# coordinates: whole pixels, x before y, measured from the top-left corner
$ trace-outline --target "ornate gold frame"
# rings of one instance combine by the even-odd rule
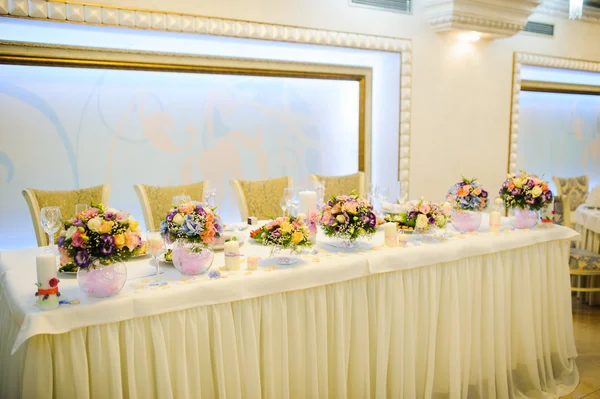
[[[357,81],[359,85],[359,151],[358,168],[369,176],[371,172],[371,106],[372,72],[370,68],[288,62],[283,62],[186,55],[175,53],[159,53],[64,46],[43,45],[28,43],[0,41],[0,64],[88,68],[120,69],[131,70],[234,75],[284,77]]]

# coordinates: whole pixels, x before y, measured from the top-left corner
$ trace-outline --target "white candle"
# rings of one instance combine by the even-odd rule
[[[257,270],[258,268],[258,264],[261,258],[257,256],[250,255],[247,259],[247,264],[248,270]]]
[[[501,223],[501,217],[500,210],[502,206],[502,201],[499,197],[495,201],[495,210],[490,213],[490,232],[495,233],[499,233],[502,224]]]
[[[161,253],[162,252],[164,248],[163,247],[164,244],[163,239],[160,235],[156,235],[152,234],[147,237],[147,252],[153,255],[157,255]]]
[[[389,247],[395,247],[398,245],[397,236],[397,227],[396,223],[390,222],[384,224],[385,245]]]
[[[315,211],[317,208],[317,195],[316,191],[300,191],[299,194],[299,212],[308,216],[311,211]]]
[[[232,240],[225,242],[224,247],[225,262],[225,266],[227,270],[240,270],[239,242]]]
[[[56,255],[49,253],[44,253],[36,257],[37,279],[39,284],[41,284],[40,288],[45,289],[51,288],[49,284],[49,280],[57,277],[57,270]]]

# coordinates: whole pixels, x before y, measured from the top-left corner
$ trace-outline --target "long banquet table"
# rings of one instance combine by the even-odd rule
[[[204,276],[186,280],[171,266],[163,266],[167,286],[151,288],[135,277],[152,270],[148,258],[127,263],[130,279],[119,295],[106,299],[89,299],[78,289],[76,281],[62,278],[59,286],[64,297],[81,299],[80,305],[63,305],[57,310],[43,312],[34,307],[35,256],[42,248],[0,252],[0,398],[122,398],[321,398],[432,398],[551,398],[573,391],[579,380],[572,326],[568,263],[570,240],[578,235],[572,230],[558,226],[521,231],[507,229],[499,235],[490,234],[485,223],[477,234],[452,236],[443,242],[412,243],[400,248],[382,248],[383,234],[379,232],[360,252],[343,251],[323,243],[326,238],[319,236],[318,253],[305,255],[296,266],[273,268],[266,249],[247,242],[240,249],[245,255],[258,254],[264,258],[259,271],[222,272],[226,278],[211,280]],[[223,264],[223,254],[217,253],[213,268]]]

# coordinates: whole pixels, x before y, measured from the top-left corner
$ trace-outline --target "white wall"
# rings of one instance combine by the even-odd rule
[[[451,183],[462,175],[478,176],[481,182],[492,191],[499,187],[507,170],[512,68],[512,58],[515,51],[589,60],[600,61],[600,24],[536,15],[531,19],[552,22],[556,27],[556,35],[554,39],[523,33],[511,38],[487,42],[479,42],[471,49],[459,45],[454,37],[434,33],[423,16],[423,0],[416,0],[413,16],[350,6],[348,0],[304,0],[300,1],[264,0],[232,0],[224,1],[202,0],[98,0],[102,3],[190,13],[211,16],[387,36],[413,39],[413,90],[411,174],[411,195],[439,199]]]

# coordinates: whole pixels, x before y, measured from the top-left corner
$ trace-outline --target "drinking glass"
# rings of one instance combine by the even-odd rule
[[[317,199],[318,203],[317,205],[319,209],[323,208],[325,204],[324,202],[325,188],[325,181],[323,180],[319,180],[314,183],[314,187],[317,194]]]
[[[183,194],[179,195],[173,196],[172,203],[174,206],[178,206],[183,203],[186,203],[191,201],[191,197],[188,195]]]
[[[204,199],[208,206],[213,207],[215,206],[216,190],[216,188],[211,188],[204,191]]]
[[[156,276],[158,277],[160,274],[158,257],[166,251],[166,247],[164,239],[159,230],[151,230],[146,232],[146,252],[152,255],[156,264]]]
[[[286,209],[291,209],[293,204],[293,200],[294,192],[293,188],[284,188],[283,198],[286,202]]]
[[[49,245],[45,252],[51,252],[56,253],[56,250],[54,242],[54,236],[56,232],[60,229],[62,222],[62,216],[59,207],[55,206],[45,207],[41,209],[40,218],[40,222],[43,229],[48,235],[48,239]]]
[[[373,206],[377,198],[378,192],[377,184],[375,183],[370,183],[369,186],[368,196],[368,200]]]
[[[288,203],[286,199],[284,198],[283,197],[280,201],[280,206],[283,212],[283,216],[285,217],[286,215],[286,211],[288,207]]]
[[[75,207],[75,216],[78,216],[79,214],[88,210],[88,204],[77,204]]]
[[[399,182],[398,180],[396,189],[397,187],[396,197],[397,203],[402,203],[402,195],[403,191],[402,189],[402,185],[400,181]]]
[[[302,190],[298,189],[294,189],[293,192],[292,199],[291,204],[292,202],[292,216],[296,216],[298,214],[298,210],[300,202],[299,193]]]

